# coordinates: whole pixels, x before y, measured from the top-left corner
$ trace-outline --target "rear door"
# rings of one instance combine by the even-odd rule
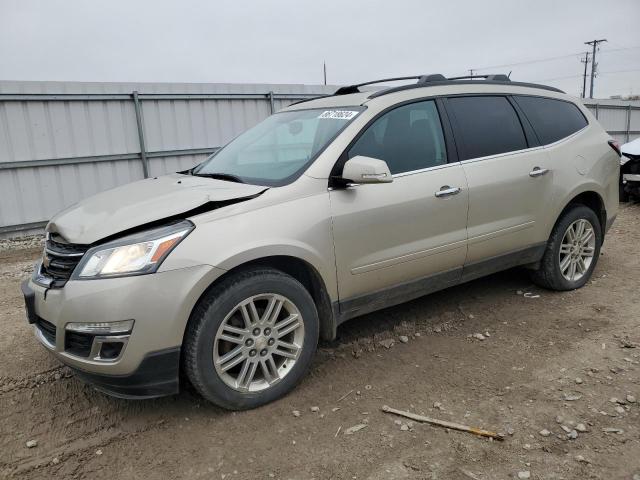
[[[362,155],[386,161],[393,176],[393,183],[360,185],[330,191],[330,195],[338,284],[342,312],[351,315],[419,296],[459,281],[466,253],[467,185],[462,167],[457,161],[449,162],[449,158],[455,159],[455,153],[448,155],[441,120],[434,100],[426,100],[399,106],[381,115],[368,126],[340,160]]]
[[[543,221],[552,191],[553,175],[548,156],[537,140],[530,125],[518,114],[517,107],[507,96],[493,95],[477,96],[459,96],[447,98],[446,103],[452,122],[462,165],[467,178],[469,189],[468,249],[464,274],[466,280],[524,262],[529,254],[535,261],[546,235]]]

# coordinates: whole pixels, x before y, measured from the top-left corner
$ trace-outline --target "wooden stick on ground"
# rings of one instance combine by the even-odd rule
[[[505,440],[503,436],[497,433],[460,424],[452,422],[440,420],[420,415],[414,414],[410,412],[398,410],[385,405],[381,408],[383,412],[390,413],[405,417],[416,421],[444,427],[447,428],[472,433],[481,436],[492,438],[500,441]]]
[[[346,398],[347,397],[352,393],[353,393],[354,390],[353,389],[351,390],[338,399],[337,402],[339,402]]]

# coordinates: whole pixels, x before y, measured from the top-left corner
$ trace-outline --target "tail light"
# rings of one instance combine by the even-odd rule
[[[618,141],[612,139],[607,142],[616,153],[620,158],[621,156],[621,147]]]

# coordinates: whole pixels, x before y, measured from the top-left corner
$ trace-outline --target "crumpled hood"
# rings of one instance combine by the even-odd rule
[[[114,188],[85,199],[64,210],[53,217],[47,226],[45,231],[60,233],[68,242],[80,244],[90,244],[107,237],[141,225],[182,214],[212,202],[212,210],[217,202],[226,202],[256,196],[268,187],[237,183],[176,173],[155,178],[151,178]]]

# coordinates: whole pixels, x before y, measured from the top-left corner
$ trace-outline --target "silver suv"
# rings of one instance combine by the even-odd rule
[[[554,88],[510,81],[504,74],[470,79],[430,75],[409,78],[417,83],[363,92],[360,84],[341,88],[333,95],[294,104],[250,129],[193,169],[126,185],[91,197],[59,213],[48,223],[44,254],[32,278],[22,285],[29,319],[40,342],[61,361],[103,391],[122,397],[144,398],[177,393],[180,378],[187,379],[208,400],[228,409],[249,409],[273,400],[292,390],[309,368],[319,339],[333,340],[338,326],[348,319],[514,266],[526,265],[537,285],[559,291],[583,287],[595,268],[604,236],[616,216],[618,205],[619,152],[617,145],[579,101]]]

